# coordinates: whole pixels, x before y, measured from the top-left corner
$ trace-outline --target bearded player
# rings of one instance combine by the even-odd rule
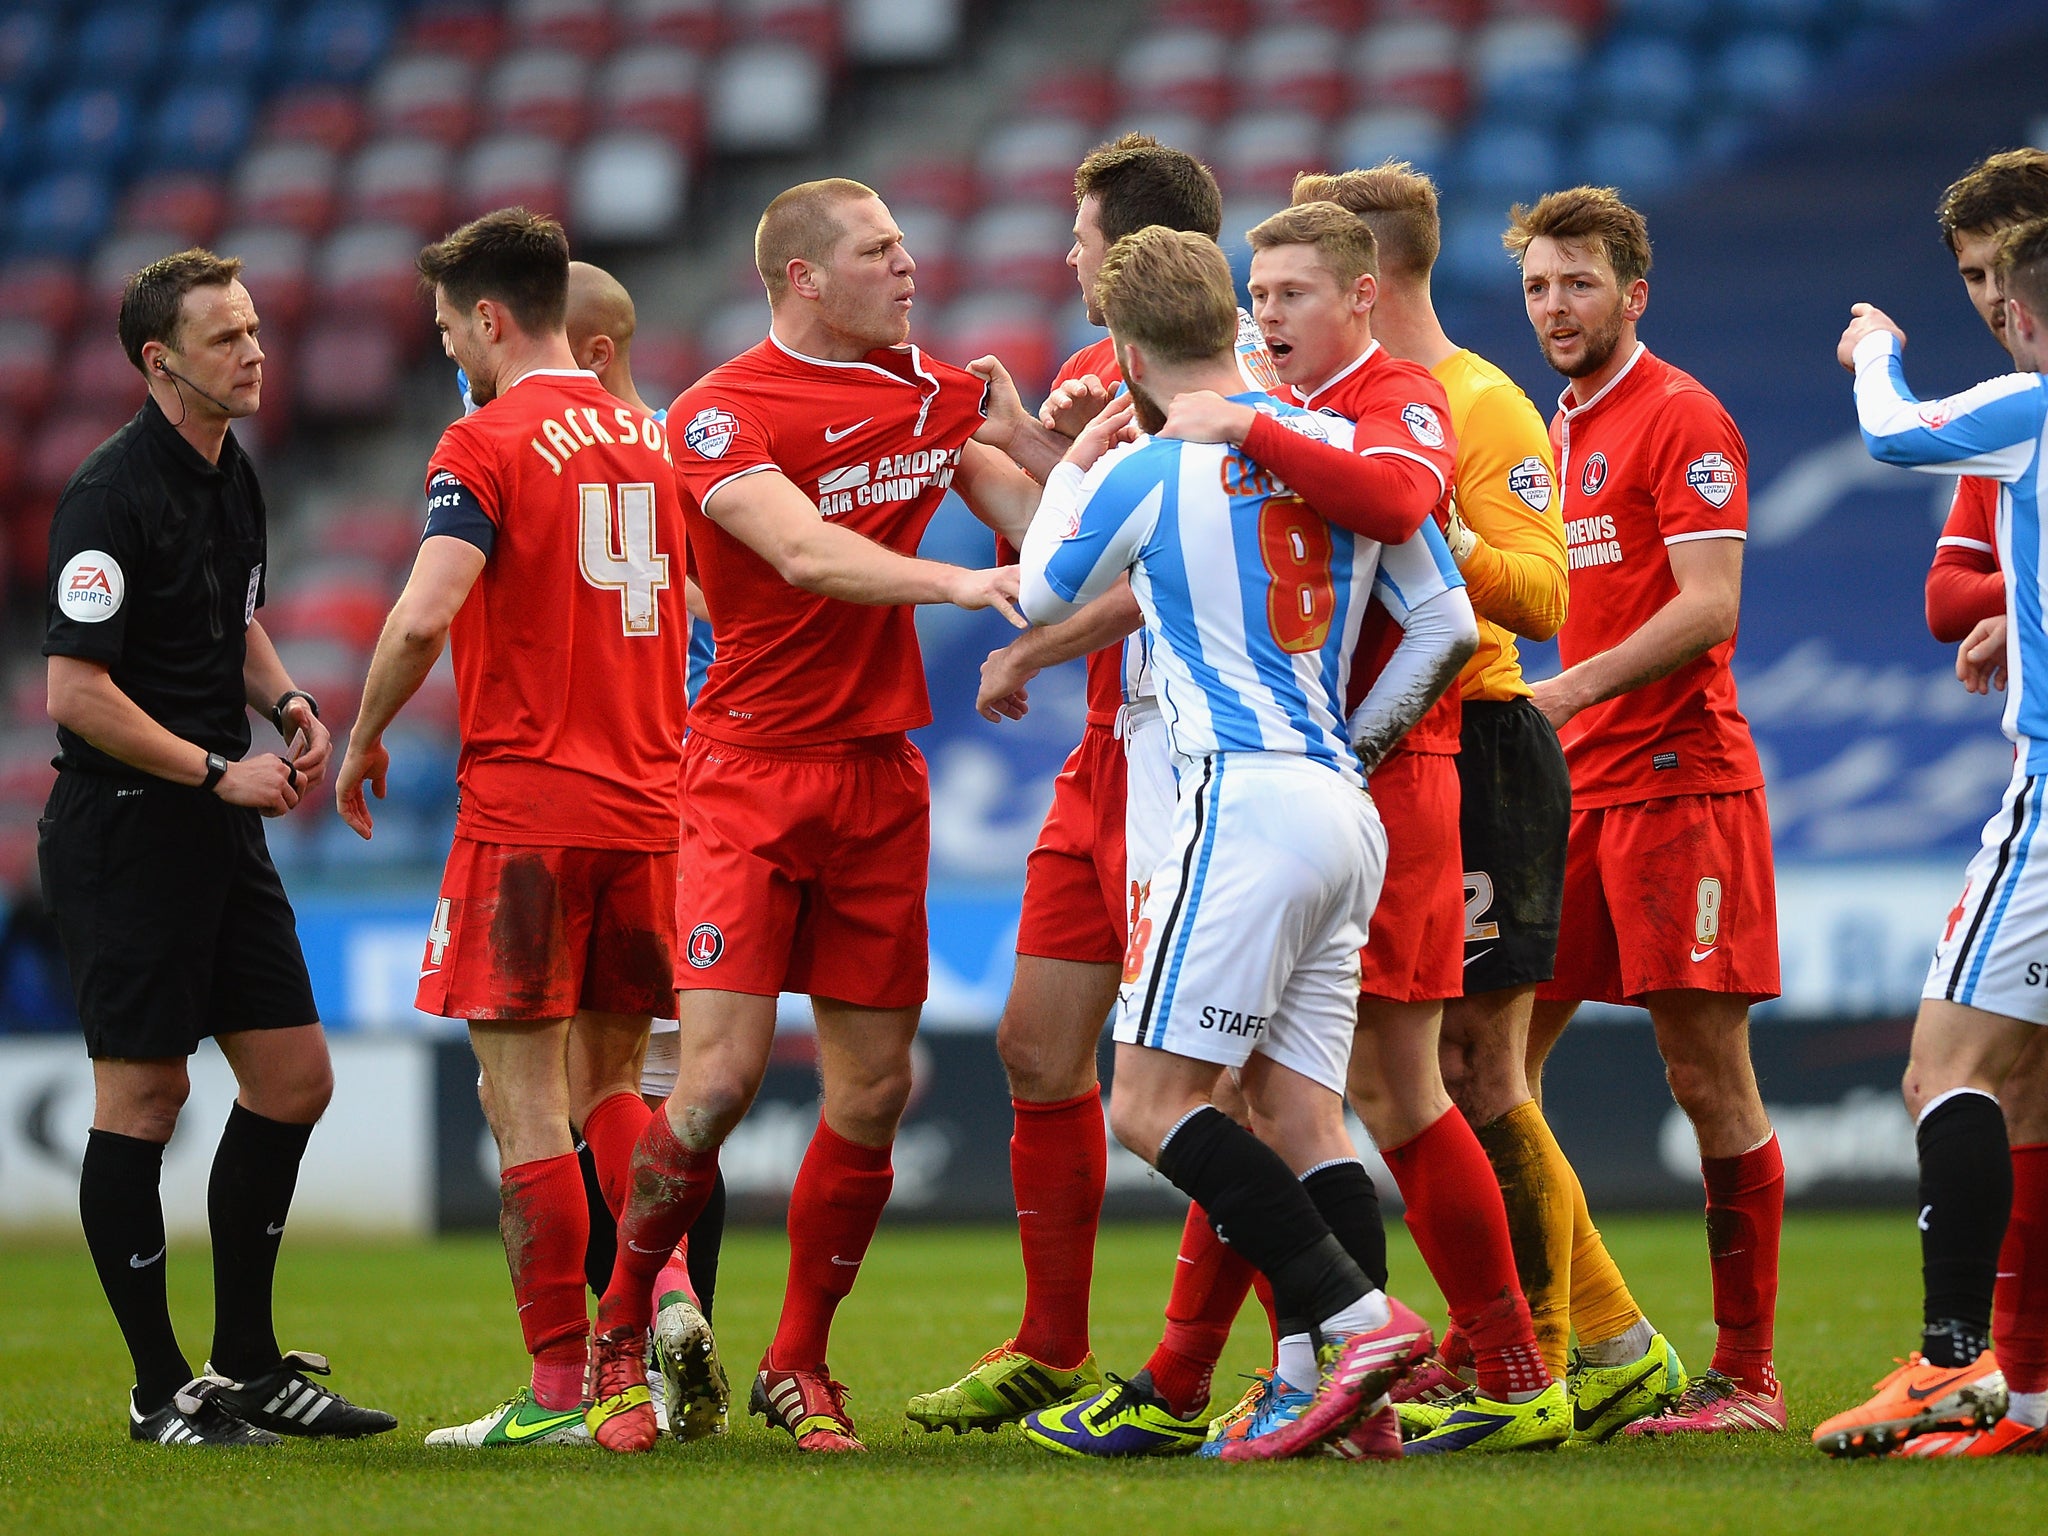
[[[1573,805],[1555,978],[1541,985],[1530,1034],[1535,1071],[1583,999],[1647,1007],[1674,1096],[1693,1126],[1702,1157],[1717,1344],[1712,1363],[1667,1409],[1626,1424],[1629,1435],[1784,1429],[1786,1403],[1771,1362],[1785,1178],[1779,1148],[1758,1091],[1748,1049],[1748,1006],[1779,991],[1775,891],[1762,773],[1731,675],[1748,507],[1746,445],[1723,407],[1695,379],[1648,353],[1635,332],[1649,301],[1650,246],[1644,219],[1609,189],[1577,187],[1514,209],[1504,243],[1521,264],[1526,309],[1546,361],[1569,381],[1551,428],[1571,563],[1571,613],[1558,639],[1564,671],[1534,686],[1535,703],[1558,729],[1572,773]],[[1615,1350],[1628,1358],[1653,1349],[1655,1334],[1640,1317]]]
[[[1000,450],[1028,425],[994,362],[954,369],[907,344],[916,268],[884,203],[861,183],[834,179],[794,187],[771,202],[757,229],[756,256],[772,312],[768,339],[689,388],[671,409],[694,560],[720,644],[693,712],[684,763],[685,826],[676,909],[681,1055],[676,1089],[640,1137],[613,1281],[600,1306],[593,1430],[607,1449],[651,1448],[655,1420],[636,1384],[654,1274],[715,1187],[719,1147],[757,1093],[773,1043],[777,995],[787,990],[812,996],[823,1085],[822,1115],[790,1196],[790,1275],[780,1321],[756,1377],[749,1405],[811,1452],[863,1450],[825,1358],[831,1319],[854,1279],[892,1184],[890,1149],[911,1085],[910,1049],[927,983],[928,786],[922,759],[904,734],[931,719],[910,604],[944,602],[1014,614],[1015,570],[972,571],[915,558],[916,543],[950,485],[997,531],[1020,540],[1039,490]],[[984,399],[998,403],[1003,420],[984,422]]]
[[[341,816],[366,839],[373,830],[363,786],[381,796],[390,757],[380,738],[452,639],[461,722],[458,828],[423,959],[418,1006],[467,1021],[483,1073],[481,1096],[499,1149],[505,1247],[533,1375],[508,1401],[470,1423],[433,1432],[430,1446],[588,1444],[582,1413],[588,1332],[583,1270],[589,1222],[574,1144],[567,1051],[573,1036],[606,1040],[605,1057],[631,1058],[669,997],[687,620],[679,588],[682,522],[664,431],[575,366],[564,327],[570,260],[560,225],[512,208],[468,224],[419,255],[446,348],[466,372],[478,409],[447,429],[428,466],[429,521],[414,568],[378,642],[336,787]],[[620,687],[631,687],[634,708],[617,708]]]

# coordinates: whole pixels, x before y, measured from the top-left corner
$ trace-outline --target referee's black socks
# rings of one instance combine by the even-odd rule
[[[160,1191],[164,1145],[96,1128],[89,1132],[79,1183],[80,1214],[86,1240],[101,1283],[135,1365],[135,1409],[145,1416],[162,1408],[193,1374],[179,1347],[168,1313],[166,1281],[167,1246]]]
[[[1988,1346],[1997,1263],[2012,1204],[2013,1174],[2005,1121],[1996,1098],[1975,1089],[1962,1089],[1942,1097],[1922,1113],[1916,1131],[1920,1176],[1919,1193],[1924,1295],[1923,1355],[1933,1365],[1950,1368],[1966,1367]]]
[[[273,1331],[272,1294],[276,1257],[312,1126],[275,1121],[237,1104],[233,1106],[214,1157],[208,1189],[208,1211],[213,1250],[215,1330],[210,1362],[218,1373],[244,1381],[277,1368],[282,1357]]]

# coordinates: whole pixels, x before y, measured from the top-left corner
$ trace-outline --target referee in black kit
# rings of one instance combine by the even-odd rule
[[[62,937],[95,1081],[95,1111],[80,1178],[80,1215],[95,1267],[134,1361],[130,1436],[167,1445],[272,1446],[281,1435],[354,1437],[395,1428],[392,1415],[357,1407],[307,1377],[328,1371],[321,1356],[280,1352],[272,1327],[272,1276],[303,1152],[332,1091],[332,1068],[289,904],[267,850],[259,817],[285,814],[319,781],[331,749],[314,700],[294,686],[254,614],[264,595],[265,509],[254,471],[228,424],[258,410],[262,376],[257,316],[236,262],[194,249],[152,263],[129,280],[119,306],[118,336],[150,392],[140,412],[87,458],[64,490],[52,520],[47,617],[48,711],[59,728],[58,778],[40,828],[44,896]],[[240,1086],[212,1164],[208,1198],[216,1302],[212,1354],[195,1378],[168,1318],[160,1178],[163,1153],[189,1091],[187,1060],[205,1036],[215,1037]],[[247,706],[271,717],[287,751],[251,756]]]

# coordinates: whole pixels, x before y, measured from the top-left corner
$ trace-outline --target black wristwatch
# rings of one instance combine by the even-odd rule
[[[227,771],[229,763],[221,754],[210,752],[206,756],[205,761],[207,772],[201,787],[207,792],[212,793]]]
[[[274,725],[281,735],[284,730],[284,712],[290,702],[295,699],[303,699],[316,719],[320,718],[320,710],[316,699],[308,692],[298,689],[290,689],[281,695],[274,704],[270,714]]]

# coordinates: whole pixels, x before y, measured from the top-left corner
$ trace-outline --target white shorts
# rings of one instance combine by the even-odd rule
[[[2038,1025],[2048,1025],[2048,840],[2042,837],[2048,776],[2026,775],[2017,765],[1998,812],[1985,825],[1980,848],[1968,865],[1963,893],[1942,931],[1922,995],[1925,999],[1945,1000]]]
[[[1142,904],[1145,887],[1170,853],[1178,795],[1177,761],[1157,699],[1149,696],[1132,702],[1124,711],[1122,727],[1127,764],[1126,838],[1127,883]]]
[[[1283,753],[1226,753],[1189,764],[1177,808],[1170,855],[1155,871],[1132,940],[1113,1038],[1220,1065],[1239,1068],[1256,1051],[1342,1095],[1357,1017],[1361,951],[1385,872],[1386,837],[1369,797],[1328,769]]]
[[[680,1057],[680,1030],[677,1021],[656,1018],[652,1022],[641,1075],[640,1091],[643,1098],[665,1099],[673,1092],[677,1079]]]

